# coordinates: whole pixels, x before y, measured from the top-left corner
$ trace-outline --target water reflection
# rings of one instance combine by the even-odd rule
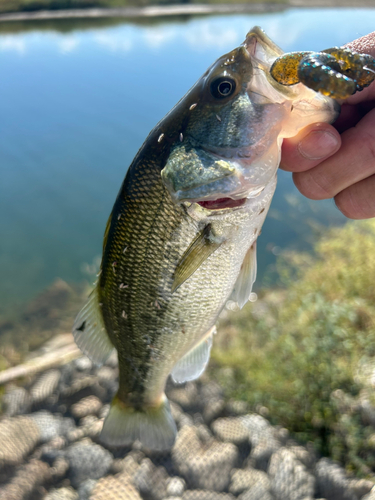
[[[317,49],[342,44],[372,30],[375,22],[375,9],[291,10],[268,15],[218,16],[161,21],[153,19],[149,24],[142,25],[116,20],[65,21],[27,24],[15,23],[0,26],[0,64],[3,72],[0,81],[0,160],[1,164],[0,195],[0,230],[2,237],[0,252],[0,271],[2,278],[0,293],[0,313],[28,299],[48,285],[57,276],[71,282],[83,280],[82,264],[92,262],[101,252],[102,232],[113,202],[128,166],[150,129],[176,102],[215,58],[240,43],[250,27],[258,23],[284,50]],[[297,194],[288,175],[281,174],[277,193],[262,236],[259,255],[260,278],[274,258],[273,248],[289,245],[309,246],[313,237],[307,220],[323,223],[338,223],[343,220],[331,202],[316,204],[305,200]]]

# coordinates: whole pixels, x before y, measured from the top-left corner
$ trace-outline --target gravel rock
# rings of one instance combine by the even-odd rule
[[[267,470],[270,458],[281,446],[281,444],[277,437],[276,431],[264,417],[256,414],[250,414],[239,418],[243,424],[247,429],[249,434],[249,440],[252,447],[250,455],[251,462],[254,467],[264,470]]]
[[[55,392],[58,386],[61,376],[60,370],[54,369],[46,372],[41,375],[37,380],[30,390],[30,394],[33,404],[38,404],[45,400]]]
[[[167,494],[167,482],[169,477],[164,467],[156,467],[149,458],[145,458],[140,465],[132,477],[133,483],[142,496],[155,500],[162,500]]]
[[[91,360],[86,356],[82,356],[74,361],[73,363],[75,368],[79,371],[84,372],[89,372],[92,368],[93,364]]]
[[[73,420],[69,418],[65,418],[59,415],[54,415],[47,411],[44,410],[37,412],[28,415],[34,421],[38,428],[40,433],[40,438],[42,442],[46,442],[51,440],[59,436],[63,436],[64,437],[68,435],[68,433],[75,429],[75,425]]]
[[[99,480],[90,479],[88,479],[82,483],[81,484],[78,489],[79,499],[80,500],[90,500],[91,496],[91,494],[98,481]]]
[[[2,403],[4,407],[4,414],[10,417],[23,414],[28,413],[31,407],[31,399],[29,394],[25,388],[21,387],[16,387],[12,386],[4,395],[2,399]]]
[[[87,375],[81,377],[73,378],[71,382],[65,383],[61,388],[61,396],[68,398],[75,396],[76,398],[80,396],[81,391],[87,390],[92,389],[95,385],[97,381],[97,377],[92,375]]]
[[[375,500],[375,485],[368,494],[364,496],[361,500]]]
[[[174,387],[168,391],[168,398],[179,405],[184,411],[198,411],[202,400],[198,397],[198,393],[197,389],[196,384],[192,382],[188,382],[185,386],[181,387]]]
[[[93,425],[96,421],[97,423],[98,419],[95,415],[90,414],[80,418],[79,422],[79,426],[84,427]]]
[[[265,472],[253,469],[236,469],[231,471],[231,482],[229,488],[229,492],[235,495],[238,495],[252,488],[257,485],[262,485],[264,491],[270,492],[270,480]]]
[[[100,367],[97,371],[97,376],[99,380],[99,382],[105,384],[115,379],[116,375],[114,369],[113,369],[105,365]]]
[[[196,426],[196,432],[199,439],[203,445],[211,444],[214,439],[214,438],[211,432],[207,426],[203,424],[199,424],[201,425]]]
[[[72,405],[71,410],[72,415],[76,418],[81,418],[85,417],[89,415],[97,415],[102,407],[102,402],[95,396],[89,396],[84,398],[78,402]]]
[[[194,426],[194,421],[192,416],[186,413],[182,413],[182,414],[180,417],[178,422],[179,426],[180,429],[185,426]]]
[[[228,417],[230,418],[220,418],[214,421],[211,427],[214,433],[219,440],[226,442],[230,442],[234,444],[239,445],[243,444],[249,441],[249,433],[247,429],[239,418]]]
[[[268,472],[271,483],[271,489],[274,495],[277,500],[303,500],[314,497],[315,485],[315,479],[306,469],[304,465],[296,459],[295,455],[288,448],[282,448],[273,454],[270,463]]]
[[[104,404],[98,414],[98,417],[101,419],[105,419],[109,413],[110,409],[110,405],[108,404],[105,405]]]
[[[32,419],[26,416],[18,416],[11,419],[5,419],[0,422],[0,468],[4,465],[16,465],[21,463],[25,456],[27,456],[34,448],[40,439],[40,431],[38,427]]]
[[[276,439],[272,437],[265,437],[260,438],[256,445],[251,449],[250,455],[251,463],[257,468],[264,470],[268,470],[269,461],[272,455],[281,447],[281,443]]]
[[[369,400],[364,396],[363,396],[360,401],[359,405],[359,409],[364,423],[371,426],[375,427],[375,408]]]
[[[177,425],[179,425],[180,419],[183,414],[184,414],[182,408],[176,403],[172,401],[170,401],[170,407],[173,418],[175,421]]]
[[[274,498],[270,492],[265,486],[263,483],[256,483],[250,488],[239,496],[237,500],[274,500]],[[308,499],[303,499],[306,500],[310,500]]]
[[[42,459],[51,463],[55,460],[57,456],[63,456],[59,451],[66,447],[67,441],[64,437],[58,436],[42,446],[40,449]]]
[[[230,415],[235,416],[241,416],[246,415],[249,411],[249,406],[247,402],[243,401],[234,401],[232,400],[227,403],[225,408],[227,413]]]
[[[65,452],[65,457],[69,462],[70,466],[69,473],[69,478],[74,488],[78,486],[87,479],[98,479],[108,473],[113,461],[113,457],[111,453],[100,446],[87,439],[69,446]]]
[[[293,445],[289,449],[295,456],[299,461],[309,469],[313,469],[315,465],[316,460],[314,452],[312,450],[310,451],[305,448],[302,446]]]
[[[16,474],[6,486],[0,490],[0,500],[24,500],[30,497],[34,490],[39,486],[51,481],[51,473],[49,465],[37,459],[32,459],[32,460],[19,468]]]
[[[199,454],[201,447],[201,443],[197,434],[196,428],[192,426],[184,426],[177,435],[175,443],[171,453],[172,454],[172,458],[178,469],[184,467],[185,459],[186,456],[190,455]]]
[[[65,488],[60,488],[51,490],[44,498],[44,500],[79,500],[79,494],[72,488],[67,488],[63,487]]]
[[[176,476],[171,478],[167,481],[167,496],[172,497],[181,497],[184,492],[186,488],[186,484],[184,480],[184,479],[181,478]]]
[[[107,366],[111,368],[118,368],[118,357],[116,349],[115,351],[114,349],[112,353],[106,361],[104,366]]]
[[[116,393],[118,389],[118,369],[114,370],[114,369],[107,366],[102,366],[97,372],[98,381],[101,387],[105,388],[108,394],[108,399],[112,399]]]
[[[320,495],[327,498],[327,500],[357,500],[357,496],[349,489],[350,482],[346,477],[343,469],[332,461],[326,458],[323,458],[317,462],[315,469],[315,474],[317,482],[317,488]]]
[[[135,473],[136,473],[140,466],[140,465],[137,461],[133,455],[129,454],[122,459],[115,459],[113,463],[112,464],[111,471],[115,473],[125,472],[130,476],[128,477],[133,477]]]
[[[225,407],[225,403],[223,399],[221,398],[212,398],[206,402],[203,412],[203,416],[204,420],[207,424],[209,424],[215,419],[219,417],[223,414]]]
[[[195,428],[191,427],[184,427],[177,437],[175,445],[172,451],[172,457],[174,465],[178,471],[185,479],[189,487],[198,489],[211,490],[221,492],[225,490],[229,485],[230,481],[230,471],[237,465],[239,457],[238,449],[231,443],[224,443],[214,442],[207,448],[202,447]]]
[[[374,486],[374,482],[369,480],[362,479],[358,480],[354,479],[355,480],[350,480],[349,487],[350,491],[355,494],[358,498],[361,498],[372,490]]]
[[[65,477],[67,472],[69,468],[69,462],[62,456],[58,456],[54,462],[53,461],[53,465],[51,469],[51,474],[54,480],[56,481],[60,480],[64,477]]]
[[[271,434],[273,437],[273,429],[269,422],[263,417],[257,414],[247,414],[247,415],[240,417],[243,424],[247,429],[249,433],[250,440],[253,445],[257,443],[263,434]]]
[[[190,490],[185,492],[182,496],[182,500],[235,500],[234,496],[230,494],[220,493],[204,490]]]
[[[222,388],[217,382],[213,381],[209,381],[201,385],[200,390],[200,398],[205,402],[206,402],[213,398],[214,399],[223,398],[223,390]]]
[[[287,442],[289,437],[289,432],[287,428],[277,426],[275,429],[275,438],[281,442],[284,446]]]
[[[142,500],[142,498],[132,483],[129,477],[126,473],[122,473],[115,476],[110,476],[100,479],[96,484],[91,493],[90,500]]]
[[[85,356],[57,370],[49,370],[37,379],[30,391],[13,386],[4,397],[6,412],[13,418],[0,421],[0,485],[0,500],[22,500],[42,496],[42,491],[56,486],[45,495],[45,500],[148,500],[313,500],[314,494],[324,500],[375,500],[375,488],[371,481],[348,478],[343,469],[326,458],[317,462],[314,451],[290,439],[286,429],[271,426],[266,419],[266,408],[257,408],[257,413],[249,414],[246,403],[233,401],[225,405],[220,385],[201,381],[169,389],[172,412],[180,430],[171,454],[150,454],[148,459],[138,443],[129,452],[129,448],[114,449],[115,460],[108,450],[86,438],[98,436],[109,408],[108,402],[112,392],[117,389],[117,369],[115,363],[96,369]],[[370,423],[370,407],[364,399],[361,410]],[[35,404],[44,402],[44,407],[62,412],[35,411]],[[70,412],[79,421],[77,427],[73,419],[62,417]],[[34,449],[34,453],[28,463],[18,466]],[[14,416],[30,409],[34,410],[30,415]],[[375,434],[367,442],[375,441]]]

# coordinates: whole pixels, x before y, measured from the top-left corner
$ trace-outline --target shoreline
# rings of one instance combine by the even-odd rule
[[[180,4],[164,6],[131,7],[119,8],[100,8],[49,10],[44,10],[28,12],[19,12],[0,14],[0,22],[27,21],[59,19],[90,18],[113,18],[117,17],[130,18],[147,18],[163,16],[196,15],[228,14],[259,13],[273,12],[292,8],[367,8],[374,7],[374,0],[361,0],[353,7],[352,0],[314,0],[310,2],[307,0],[289,0],[288,2],[282,3],[226,4]]]

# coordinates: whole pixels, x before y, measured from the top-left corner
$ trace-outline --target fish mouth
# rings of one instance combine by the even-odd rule
[[[245,204],[248,198],[237,199],[227,198],[219,198],[215,200],[209,200],[197,201],[196,203],[202,207],[209,210],[219,210],[233,208],[237,208]]]

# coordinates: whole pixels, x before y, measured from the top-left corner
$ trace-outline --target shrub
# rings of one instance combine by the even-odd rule
[[[370,474],[373,466],[373,452],[368,445],[370,430],[364,425],[360,407],[360,399],[365,387],[368,395],[372,390],[368,380],[357,376],[360,366],[371,366],[375,351],[375,220],[347,224],[340,228],[331,229],[316,245],[314,257],[296,253],[285,254],[278,262],[278,273],[285,288],[278,291],[265,291],[256,304],[249,304],[240,312],[226,314],[221,323],[217,342],[214,348],[211,369],[224,385],[230,395],[247,400],[254,408],[258,405],[268,408],[270,420],[286,427],[303,441],[312,440],[320,452],[340,461],[349,469],[364,475]],[[343,406],[341,395],[352,403]]]

